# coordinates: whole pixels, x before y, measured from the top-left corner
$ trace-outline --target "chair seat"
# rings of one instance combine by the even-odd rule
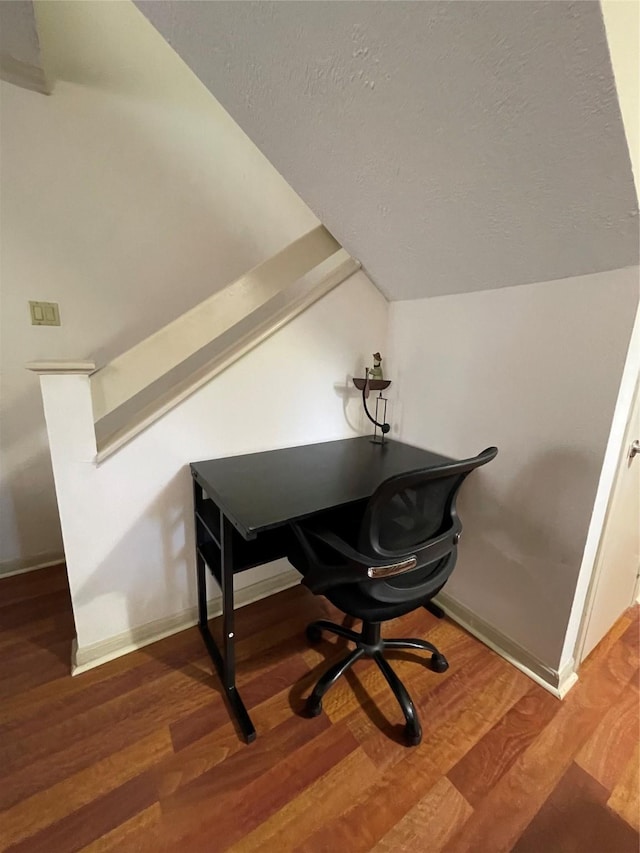
[[[325,597],[337,608],[348,615],[367,622],[382,622],[396,618],[416,609],[417,604],[415,600],[386,603],[377,601],[366,595],[360,590],[357,584],[344,584],[340,586],[333,587],[325,593]]]

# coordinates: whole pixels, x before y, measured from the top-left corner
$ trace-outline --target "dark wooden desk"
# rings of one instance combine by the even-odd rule
[[[194,484],[199,629],[220,677],[233,714],[247,743],[255,740],[255,729],[235,685],[235,650],[233,574],[286,556],[290,532],[288,525],[292,522],[368,498],[383,481],[394,475],[451,461],[450,458],[395,441],[374,445],[368,436],[192,463],[191,468]],[[216,579],[222,591],[222,651],[218,647],[208,627],[206,585],[206,566]]]

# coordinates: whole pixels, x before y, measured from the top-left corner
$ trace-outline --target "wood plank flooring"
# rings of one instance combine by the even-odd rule
[[[237,611],[238,681],[257,728],[258,739],[251,747],[238,740],[198,632],[190,629],[72,679],[69,674],[70,647],[74,631],[64,566],[0,580],[0,850],[29,852],[140,851],[351,853],[413,851],[420,853],[639,853],[639,757],[638,607],[624,615],[583,666],[578,684],[561,703],[458,627],[421,609],[386,626],[385,635],[429,637],[449,657],[450,670],[434,674],[413,654],[398,653],[391,659],[419,708],[425,736],[418,749],[403,746],[401,713],[376,666],[365,659],[326,696],[324,714],[312,720],[300,715],[305,695],[327,664],[344,653],[344,642],[327,640],[310,649],[303,628],[314,618],[342,619],[328,603],[299,587]]]

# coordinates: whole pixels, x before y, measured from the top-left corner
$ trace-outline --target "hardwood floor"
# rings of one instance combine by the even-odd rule
[[[303,627],[315,617],[337,618],[329,604],[299,587],[237,611],[239,684],[258,731],[258,740],[248,748],[236,737],[199,634],[193,628],[72,679],[68,667],[73,625],[63,566],[0,580],[0,846],[3,850],[56,853],[71,851],[283,851],[476,853],[639,853],[639,776],[638,607],[626,613],[585,663],[578,684],[561,703],[447,619],[439,621],[422,609],[388,625],[385,634],[426,636],[442,648],[452,665],[445,674],[434,674],[410,654],[396,654],[392,660],[419,708],[425,736],[419,748],[407,748],[401,742],[401,714],[378,669],[364,660],[325,698],[325,713],[313,720],[299,716],[303,697],[328,662],[344,652],[343,642],[328,641],[309,649]]]

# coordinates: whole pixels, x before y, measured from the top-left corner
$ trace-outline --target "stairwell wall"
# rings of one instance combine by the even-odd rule
[[[32,360],[92,358],[100,366],[317,226],[318,220],[132,3],[63,2],[36,4],[43,57],[55,89],[48,97],[0,82],[1,282],[0,525],[0,574],[62,557],[62,543],[38,378],[23,368]],[[30,326],[29,299],[59,302],[62,325],[58,328]]]
[[[95,440],[92,430],[89,381],[86,376],[44,376],[43,389],[77,635],[77,661],[85,666],[195,621],[195,566],[190,461],[349,437],[366,430],[359,393],[348,385],[348,377],[360,371],[387,336],[388,303],[362,272],[357,273],[161,418],[98,466],[94,464]],[[239,590],[293,570],[285,560],[244,573],[236,578]]]

